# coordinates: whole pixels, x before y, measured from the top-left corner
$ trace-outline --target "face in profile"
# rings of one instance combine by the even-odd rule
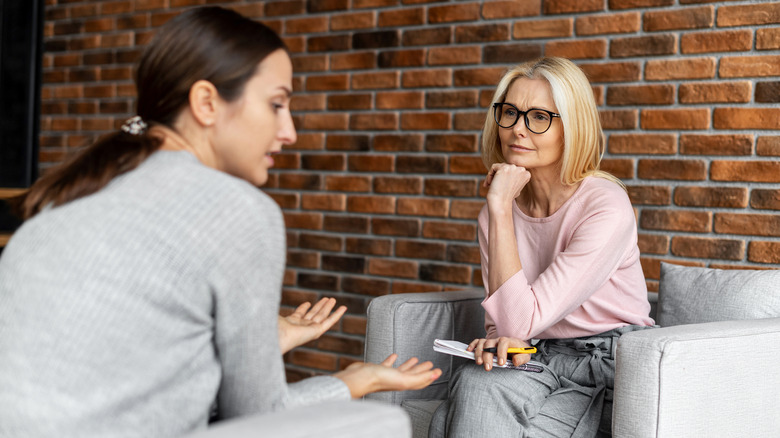
[[[549,113],[557,114],[558,110],[554,102],[550,85],[545,79],[518,78],[512,83],[507,92],[504,102],[512,105],[503,105],[501,112],[504,118],[516,120],[513,126],[507,128],[499,127],[499,136],[502,154],[506,162],[530,169],[556,168],[560,163],[563,150],[563,130],[560,118]],[[528,126],[524,115],[527,111]],[[512,121],[508,123],[500,123],[506,126],[510,125]]]
[[[283,146],[295,143],[296,133],[290,111],[290,99],[292,91],[292,63],[287,53],[280,49],[267,56],[259,65],[253,77],[248,81],[240,98],[233,102],[225,103],[225,111],[220,112],[214,131],[212,143],[217,160],[216,168],[258,186],[265,184],[268,179],[268,171],[274,164],[273,154],[279,152]]]

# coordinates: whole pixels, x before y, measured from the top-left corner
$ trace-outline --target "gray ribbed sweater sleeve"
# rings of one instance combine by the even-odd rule
[[[174,436],[205,426],[213,409],[222,419],[337,398],[349,399],[349,391],[342,381],[327,375],[287,386],[277,335],[277,322],[286,248],[282,215],[277,205],[259,190],[242,181],[202,166],[193,156],[182,152],[157,152],[137,169],[118,178],[98,193],[47,211],[26,222],[14,235],[0,258],[0,436]]]

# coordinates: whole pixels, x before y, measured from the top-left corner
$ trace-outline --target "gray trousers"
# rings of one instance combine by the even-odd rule
[[[533,356],[533,362],[543,365],[543,372],[537,373],[508,369],[494,368],[488,372],[481,366],[471,363],[460,368],[450,381],[450,397],[435,411],[429,430],[429,438],[494,436],[543,438],[548,437],[611,437],[612,394],[614,385],[615,353],[618,338],[624,333],[651,327],[627,326],[597,335],[582,338],[542,340],[536,345],[539,352]]]

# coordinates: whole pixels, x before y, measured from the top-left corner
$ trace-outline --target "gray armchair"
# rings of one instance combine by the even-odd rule
[[[780,271],[726,270],[682,267],[663,263],[659,294],[650,293],[651,314],[662,328],[627,333],[618,343],[613,413],[613,433],[615,437],[675,437],[748,436],[752,438],[780,436],[780,279]],[[367,361],[378,362],[394,351],[399,354],[399,362],[414,356],[432,362],[444,372],[437,382],[422,390],[371,394],[368,398],[403,406],[411,418],[414,437],[426,437],[431,415],[447,395],[450,375],[466,360],[432,351],[433,340],[439,338],[465,341],[484,336],[484,312],[480,304],[484,296],[482,288],[463,291],[391,295],[375,298],[369,306],[365,356]]]

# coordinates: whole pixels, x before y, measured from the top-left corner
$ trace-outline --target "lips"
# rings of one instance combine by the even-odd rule
[[[519,145],[510,145],[509,148],[514,151],[525,152],[529,152],[534,150],[530,148],[529,148]]]

